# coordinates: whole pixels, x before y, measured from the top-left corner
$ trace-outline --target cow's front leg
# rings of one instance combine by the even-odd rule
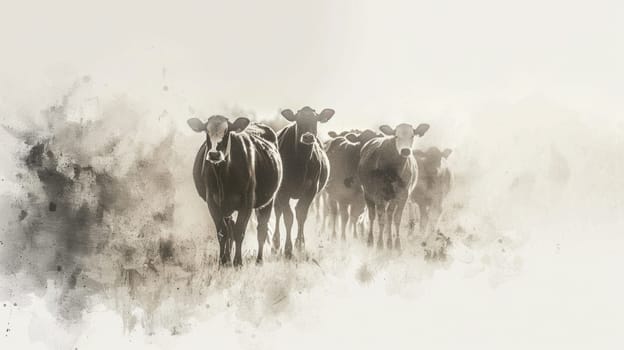
[[[379,235],[377,245],[379,250],[384,248],[383,236],[385,228],[385,217],[386,207],[387,207],[386,203],[381,202],[377,202],[375,206],[376,206],[377,212],[377,216]]]
[[[376,207],[375,202],[371,199],[367,197],[365,199],[369,221],[369,230],[367,240],[367,244],[369,247],[373,247],[374,237],[373,233],[374,229],[374,225],[376,213]]]
[[[289,201],[286,201],[282,209],[286,231],[286,238],[284,248],[284,256],[288,259],[292,258],[292,243],[291,234],[293,222],[293,213]]]
[[[416,225],[416,216],[417,204],[410,200],[407,204],[407,208],[409,217],[408,226],[408,236],[411,236],[414,232]]]
[[[231,227],[228,221],[231,218],[224,217],[214,202],[208,201],[207,203],[209,211],[214,222],[217,233],[217,238],[219,245],[219,262],[221,265],[225,265],[229,264],[230,260],[229,249],[230,245],[229,242],[231,235]]]
[[[223,228],[218,235],[220,247],[220,261],[221,265],[229,265],[231,262],[232,234],[233,236],[234,223],[232,217],[224,217],[223,220]]]
[[[403,198],[398,200],[397,206],[394,213],[394,221],[396,237],[395,242],[395,249],[400,250],[401,250],[400,231],[402,217],[405,206],[407,199]]]
[[[234,266],[242,266],[242,242],[243,242],[246,229],[252,210],[251,206],[240,210],[238,212],[236,223],[234,226],[233,235],[234,242],[236,243],[234,260],[233,262]]]
[[[298,228],[298,231],[295,243],[296,248],[300,251],[303,251],[305,248],[305,243],[304,228],[307,217],[310,204],[314,197],[313,193],[312,195],[303,196],[298,202],[295,209]]]

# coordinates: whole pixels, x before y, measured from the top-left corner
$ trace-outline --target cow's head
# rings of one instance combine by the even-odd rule
[[[350,133],[348,132],[350,131],[343,131],[339,133],[338,133],[334,131],[329,131],[328,134],[329,137],[334,138],[345,136]]]
[[[423,171],[431,175],[439,175],[442,169],[443,159],[448,159],[453,150],[447,148],[441,152],[437,147],[431,147],[425,151],[418,150],[414,150],[414,155],[418,158],[420,163],[423,164]]]
[[[309,145],[314,144],[317,133],[317,123],[325,123],[331,119],[335,112],[333,109],[324,109],[321,113],[317,113],[312,108],[305,106],[295,114],[290,109],[286,109],[281,112],[282,116],[289,121],[296,123],[296,137],[298,142]]]
[[[394,136],[396,143],[396,147],[397,151],[401,156],[405,157],[409,157],[412,153],[412,147],[414,138],[417,134],[420,138],[426,133],[430,126],[426,123],[422,123],[418,125],[418,127],[414,128],[409,124],[400,124],[394,129],[387,125],[380,126],[380,130],[386,135],[390,136]]]
[[[356,143],[360,145],[363,145],[372,139],[377,137],[381,137],[382,135],[373,131],[374,130],[366,129],[363,131],[359,131],[359,130],[352,132],[347,133],[347,134],[343,136],[349,141],[353,143]]]
[[[204,132],[206,136],[207,151],[205,159],[212,163],[219,163],[223,161],[229,156],[230,142],[229,138],[230,132],[239,132],[244,130],[249,125],[250,120],[244,117],[238,118],[232,123],[226,117],[218,115],[213,115],[205,123],[195,117],[187,120],[188,125],[196,132]]]

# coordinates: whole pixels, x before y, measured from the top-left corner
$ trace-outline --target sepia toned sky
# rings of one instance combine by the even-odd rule
[[[1,80],[26,82],[32,87],[59,82],[73,74],[88,74],[113,88],[148,94],[166,80],[172,93],[182,95],[193,104],[239,104],[262,113],[272,113],[282,106],[335,106],[344,119],[373,118],[383,115],[396,120],[495,99],[510,100],[533,94],[543,94],[573,106],[606,114],[619,107],[618,96],[622,95],[624,44],[621,39],[623,4],[613,1],[539,1],[506,2],[494,1],[298,1],[274,0],[255,2],[237,1],[179,1],[174,5],[165,1],[109,1],[90,4],[80,1],[40,2],[25,1],[10,5],[0,16],[0,37],[2,44]]]

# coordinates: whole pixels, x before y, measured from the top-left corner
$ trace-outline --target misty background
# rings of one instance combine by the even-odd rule
[[[0,122],[13,128],[51,134],[44,110],[63,104],[63,123],[98,121],[80,140],[79,147],[90,164],[120,176],[131,174],[138,160],[159,161],[153,151],[173,134],[172,145],[160,167],[170,173],[173,190],[161,195],[176,204],[172,227],[159,232],[159,239],[188,240],[207,234],[213,225],[191,182],[191,163],[202,140],[186,126],[187,117],[222,114],[269,121],[283,108],[335,108],[336,116],[320,128],[321,138],[329,131],[402,123],[430,122],[431,129],[415,146],[453,148],[450,164],[465,185],[454,196],[469,208],[456,220],[478,232],[490,227],[521,242],[508,267],[494,273],[475,263],[458,252],[452,265],[432,272],[425,266],[401,259],[378,272],[374,283],[363,285],[349,277],[359,272],[360,261],[350,261],[323,277],[310,266],[291,271],[292,275],[307,274],[303,282],[294,278],[289,283],[305,291],[291,298],[290,307],[262,324],[262,307],[254,311],[223,308],[195,318],[183,334],[174,337],[161,328],[148,337],[140,330],[123,333],[125,325],[111,306],[92,305],[73,328],[55,320],[51,292],[9,297],[0,312],[0,322],[12,324],[10,336],[1,335],[11,345],[50,348],[79,344],[78,348],[186,345],[192,347],[210,342],[267,348],[284,347],[307,334],[304,347],[349,344],[363,347],[429,345],[448,348],[469,343],[488,348],[524,348],[528,346],[617,348],[624,342],[615,325],[622,324],[621,281],[624,178],[624,119],[622,113],[624,43],[623,4],[613,1],[528,1],[518,2],[476,1],[461,3],[450,1],[284,1],[111,2],[92,4],[76,1],[6,3],[0,17]],[[24,144],[2,130],[2,191],[9,200],[23,195],[15,178]],[[123,145],[110,154],[100,154],[108,135],[116,135]],[[20,211],[8,202],[3,203],[3,221],[14,220]],[[253,283],[233,284],[244,295]],[[216,253],[210,237],[205,237],[207,253]],[[120,330],[113,336],[101,333],[102,326]],[[269,265],[267,275],[278,276],[281,269]],[[12,231],[3,228],[3,241],[10,242]],[[246,245],[255,246],[255,234],[247,234]],[[252,327],[240,314],[254,314]],[[349,251],[358,259],[367,253]],[[14,253],[0,251],[4,259]]]

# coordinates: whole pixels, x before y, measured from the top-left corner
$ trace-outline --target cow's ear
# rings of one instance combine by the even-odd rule
[[[202,121],[197,118],[191,118],[187,120],[187,124],[191,127],[190,128],[196,132],[202,132],[206,131],[205,126],[205,125]]]
[[[391,136],[395,135],[395,130],[393,129],[389,126],[384,124],[379,127],[380,131],[381,131],[386,135]]]
[[[415,130],[414,128],[414,135],[417,135],[421,137],[429,130],[430,126],[430,125],[425,123],[421,123]]]
[[[360,141],[357,135],[353,133],[347,133],[344,137],[349,141],[353,143],[356,143]]]
[[[332,109],[324,109],[318,116],[317,118],[318,122],[323,123],[325,123],[330,120],[335,113],[336,112]]]
[[[293,111],[289,109],[286,109],[281,111],[281,115],[287,120],[292,122],[296,120],[296,116],[293,112]]]
[[[250,120],[248,118],[242,117],[238,117],[234,122],[230,124],[230,130],[236,132],[240,132],[246,129],[249,124],[250,124]]]
[[[445,149],[442,153],[442,155],[445,159],[449,157],[452,152],[452,150],[447,148],[448,149]]]
[[[331,138],[336,138],[338,136],[336,132],[334,131],[329,131],[328,134]]]

